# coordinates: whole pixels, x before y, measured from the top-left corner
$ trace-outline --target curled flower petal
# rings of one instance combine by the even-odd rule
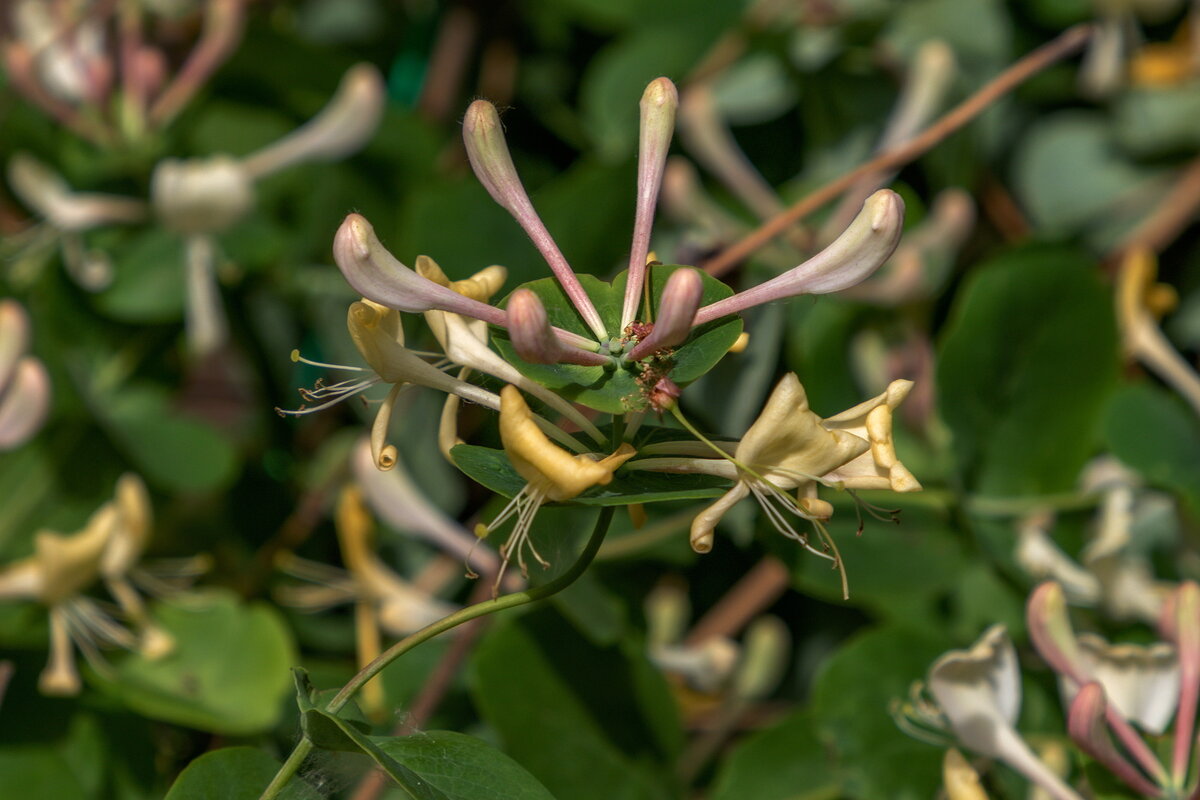
[[[602,341],[607,336],[605,327],[593,304],[532,205],[513,164],[495,107],[487,101],[477,100],[467,109],[463,124],[464,142],[472,168],[481,183],[497,203],[510,213],[530,237],[571,301],[595,336]]]
[[[499,309],[471,299],[421,276],[396,259],[378,240],[370,223],[360,215],[350,213],[338,229],[333,246],[334,259],[349,284],[365,298],[387,307],[412,313],[434,310],[442,310],[477,318],[502,327],[505,323],[504,313]]]
[[[506,309],[509,337],[518,355],[525,361],[542,364],[567,363],[596,366],[608,363],[609,359],[603,355],[563,345],[554,334],[542,302],[532,290],[522,288],[516,290],[509,298]]]
[[[652,331],[631,350],[627,358],[634,362],[660,350],[682,344],[690,334],[703,291],[703,284],[697,271],[690,268],[681,268],[672,273],[668,279],[662,293],[661,301]]]
[[[667,78],[659,77],[647,86],[640,103],[641,112],[636,214],[627,281],[620,326],[622,330],[635,319],[643,288],[651,228],[675,121],[675,115],[679,102],[676,86]]]
[[[1174,716],[1180,693],[1180,675],[1179,664],[1174,648],[1162,643],[1149,646],[1129,644],[1110,644],[1101,637],[1090,634],[1080,634],[1077,643],[1085,675],[1102,686],[1108,702],[1124,717],[1151,734],[1161,735]],[[1078,686],[1067,678],[1061,681],[1065,699],[1069,702]]]
[[[586,455],[573,455],[552,443],[535,423],[531,411],[516,387],[509,385],[501,390],[500,432],[505,451],[517,472],[528,481],[532,489],[553,502],[571,499],[592,486],[608,484],[612,479],[613,472],[636,452],[627,442],[611,455],[598,461]]]
[[[823,294],[843,290],[866,279],[889,258],[899,242],[903,227],[904,205],[898,194],[884,188],[870,196],[865,202],[861,211],[842,234],[821,252],[791,270],[761,284],[700,309],[694,321],[697,325],[762,304],[802,294]]]
[[[914,384],[908,380],[895,380],[880,395],[832,417],[827,418],[821,423],[826,429],[845,431],[870,442],[869,451],[823,476],[826,480],[840,483],[849,488],[875,488],[903,492],[920,491],[922,487],[915,477],[900,461],[896,454],[892,434],[892,412],[905,400]]]
[[[300,162],[337,160],[358,150],[374,134],[382,115],[386,98],[386,89],[379,71],[370,64],[358,64],[345,73],[334,96],[317,115],[298,129],[276,142],[246,157],[242,163],[244,169],[254,180]]]
[[[948,652],[938,659],[930,669],[928,685],[958,740],[965,746],[982,754],[1002,761],[1056,798],[1079,800],[1079,795],[1063,783],[1062,779],[1037,757],[1014,727],[1021,701],[1020,674],[1015,651],[1003,625],[995,625],[988,629],[970,650]]]

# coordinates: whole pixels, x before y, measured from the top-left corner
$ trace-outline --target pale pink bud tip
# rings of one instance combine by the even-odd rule
[[[648,84],[643,94],[641,103],[644,108],[667,107],[673,109],[677,107],[679,103],[678,92],[674,83],[668,77],[659,77]]]
[[[544,306],[535,293],[527,289],[517,289],[510,297],[506,308],[507,324],[511,341],[519,356],[525,361],[544,364],[571,363],[588,366],[598,366],[609,362],[608,357],[564,344],[558,337],[550,325]]]
[[[702,308],[697,316],[696,325],[761,304],[804,294],[824,294],[840,291],[856,285],[872,275],[892,254],[899,242],[903,228],[904,204],[899,195],[887,189],[881,189],[868,197],[859,213],[842,234],[820,253],[778,277],[726,299]]]
[[[556,363],[558,359],[559,344],[551,329],[545,309],[538,296],[528,289],[516,289],[510,298],[506,309],[510,339],[515,349],[522,359],[529,362],[547,364]]]
[[[349,214],[338,229],[333,244],[333,258],[349,284],[363,297],[390,308],[411,313],[438,310],[467,315],[501,326],[505,325],[503,312],[496,308],[471,299],[421,276],[398,260],[379,242],[370,223],[360,214]]]
[[[703,284],[698,272],[690,268],[682,268],[675,271],[668,279],[663,291],[658,315],[652,331],[629,352],[629,360],[638,360],[656,351],[682,344],[690,333],[703,293]]]

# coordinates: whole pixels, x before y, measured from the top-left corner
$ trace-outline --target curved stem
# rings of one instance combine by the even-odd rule
[[[577,580],[591,563],[603,542],[616,507],[603,507],[590,537],[577,561],[560,576],[545,584],[468,606],[398,641],[359,671],[326,706],[326,711],[335,714],[348,703],[354,693],[396,659],[428,640],[465,622],[503,610],[545,599],[565,589]],[[305,758],[313,748],[308,739],[302,739],[261,796],[259,800],[274,800],[298,770]]]

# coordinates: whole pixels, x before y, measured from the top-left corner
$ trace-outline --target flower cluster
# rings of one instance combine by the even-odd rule
[[[1197,705],[1200,700],[1200,587],[1191,581],[1177,585],[1165,603],[1158,625],[1163,641],[1149,645],[1111,644],[1095,634],[1076,634],[1069,619],[1064,588],[1052,580],[1037,587],[1027,602],[1027,625],[1035,649],[1056,674],[1067,715],[1067,734],[1076,746],[1141,797],[1192,797],[1198,780],[1193,769]],[[1021,675],[1015,649],[1002,624],[991,627],[970,650],[946,653],[930,669],[927,684],[933,703],[922,697],[923,686],[914,685],[913,700],[902,709],[901,724],[942,731],[976,754],[1005,763],[1056,800],[1079,800],[1083,795],[1065,780],[1065,772],[1039,757],[1015,728],[1021,700]],[[1173,719],[1168,760],[1164,763],[1144,736],[1164,738]]]
[[[861,283],[887,261],[898,244],[903,224],[903,202],[889,189],[873,192],[844,230],[819,253],[763,283],[735,294],[691,267],[658,267],[650,253],[650,234],[678,104],[676,88],[666,77],[651,81],[642,97],[637,202],[628,268],[611,286],[618,299],[600,298],[607,286],[572,269],[536,213],[512,162],[495,107],[482,99],[470,105],[463,122],[465,149],[475,173],[493,198],[514,217],[546,260],[557,285],[543,281],[515,288],[499,305],[489,302],[507,277],[504,268],[492,266],[465,280],[451,281],[431,258],[419,256],[411,269],[388,251],[365,218],[351,213],[339,227],[333,245],[334,260],[362,300],[352,304],[348,318],[349,331],[368,368],[344,367],[362,376],[300,392],[306,402],[320,401],[290,414],[310,413],[383,382],[392,385],[376,416],[371,436],[373,460],[384,471],[396,462],[396,450],[386,442],[387,426],[398,393],[411,384],[429,386],[448,394],[438,438],[447,457],[459,442],[455,420],[461,399],[498,411],[500,435],[508,465],[525,484],[491,523],[476,530],[484,536],[515,517],[515,528],[500,553],[526,569],[526,553],[545,566],[528,533],[542,503],[568,501],[593,487],[609,485],[619,468],[635,482],[638,472],[699,473],[729,478],[734,486],[692,524],[692,545],[700,553],[712,549],[713,531],[725,510],[754,493],[777,529],[840,564],[835,548],[821,525],[833,508],[816,497],[816,488],[916,490],[921,487],[896,456],[891,437],[892,413],[912,384],[897,380],[882,395],[826,420],[811,412],[798,379],[790,374],[780,383],[763,413],[739,443],[713,443],[692,428],[699,441],[644,444],[637,434],[646,411],[670,412],[690,429],[677,404],[682,386],[713,365],[734,341],[741,324],[696,374],[672,371],[697,349],[700,336],[752,307],[801,295],[837,292]],[[440,350],[420,351],[406,347],[401,314],[422,314]],[[569,399],[625,418],[607,433]],[[819,548],[791,526],[788,515],[815,523],[822,539]],[[505,383],[499,394],[469,381],[475,372]],[[577,430],[571,433],[546,414],[559,416]],[[607,386],[620,397],[602,396]]]

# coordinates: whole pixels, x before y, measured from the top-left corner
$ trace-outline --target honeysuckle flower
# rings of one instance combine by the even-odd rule
[[[664,580],[648,594],[644,605],[647,633],[647,654],[660,670],[685,682],[693,690],[704,693],[715,693],[728,683],[741,656],[741,647],[727,636],[711,636],[698,643],[690,643],[683,641],[688,621],[691,616],[690,604],[684,586]]]
[[[1179,662],[1174,648],[1162,642],[1147,646],[1128,644],[1111,644],[1097,635],[1084,633],[1076,639],[1083,674],[1103,687],[1106,699],[1124,717],[1150,734],[1159,735],[1163,733],[1174,716],[1179,698],[1180,677]],[[1068,677],[1063,676],[1060,681],[1065,706],[1069,704],[1080,687]]]
[[[49,232],[34,237],[49,244],[57,239],[63,262],[68,272],[85,290],[96,291],[103,289],[112,280],[112,264],[104,253],[87,251],[83,235],[87,231],[108,225],[137,223],[146,217],[146,204],[138,199],[100,193],[75,192],[63,177],[28,154],[16,153],[7,164],[8,181],[16,196],[46,222]]]
[[[1160,668],[1145,670],[1145,662],[1154,662],[1154,657],[1141,659],[1142,670],[1136,668],[1139,662],[1137,657],[1125,652],[1122,658],[1104,660],[1097,658],[1097,648],[1093,644],[1081,645],[1068,619],[1065,595],[1061,586],[1054,582],[1046,582],[1037,587],[1029,597],[1026,614],[1030,638],[1042,657],[1072,689],[1093,681],[1112,680],[1113,691],[1110,700],[1120,699],[1125,708],[1112,701],[1106,704],[1105,717],[1107,724],[1139,766],[1151,779],[1162,785],[1168,780],[1166,771],[1150,749],[1128,722],[1130,713],[1152,725],[1159,720],[1162,712],[1155,694],[1157,689],[1142,690],[1140,683],[1145,673],[1151,674],[1159,687],[1170,681],[1169,672]],[[1124,678],[1131,673],[1137,677],[1131,681]],[[1121,667],[1109,666],[1113,661]]]
[[[28,316],[21,305],[14,299],[0,299],[0,451],[15,449],[30,439],[42,426],[48,413],[51,397],[51,385],[46,369],[39,359],[27,353],[30,337]]]
[[[535,422],[532,413],[518,389],[510,384],[501,390],[500,433],[505,452],[514,469],[527,481],[526,485],[488,525],[480,525],[476,532],[481,538],[493,532],[515,514],[517,519],[512,532],[500,551],[504,563],[497,578],[497,587],[507,565],[515,553],[523,575],[527,573],[525,554],[526,548],[540,565],[547,568],[550,564],[540,556],[529,537],[529,531],[538,510],[544,502],[560,502],[572,499],[591,487],[610,483],[615,470],[636,453],[631,445],[623,443],[612,454],[598,459],[589,454],[574,455],[552,443]]]
[[[280,560],[280,568],[298,578],[310,580],[318,585],[287,587],[276,593],[284,604],[306,611],[321,611],[342,603],[353,602],[355,606],[355,627],[358,665],[362,667],[374,660],[382,651],[380,630],[394,636],[405,636],[449,615],[458,607],[443,601],[401,577],[380,559],[374,548],[374,524],[358,487],[346,486],[340,495],[336,511],[336,529],[345,570],[290,555]],[[383,712],[382,684],[375,682],[365,687],[364,699],[370,713],[377,715]]]
[[[995,625],[988,629],[971,649],[947,652],[929,668],[928,686],[950,728],[960,743],[971,750],[1003,762],[1058,800],[1081,800],[1080,795],[1066,785],[1058,775],[1039,759],[1015,728],[1021,701],[1020,674],[1015,650],[1003,625]]]
[[[425,541],[464,563],[469,569],[486,575],[499,571],[500,560],[495,552],[468,530],[431,503],[424,493],[414,483],[402,460],[398,459],[394,469],[383,471],[378,469],[369,440],[363,438],[355,447],[350,458],[351,469],[365,502],[378,518],[396,530]],[[507,575],[505,582],[511,590],[519,589],[523,583],[518,575]]]
[[[847,298],[883,306],[898,306],[928,297],[940,287],[948,275],[956,257],[974,226],[976,209],[970,194],[959,188],[950,188],[937,193],[925,218],[905,235],[888,261],[869,279],[843,291]]]
[[[293,411],[277,409],[279,414],[300,415],[322,410],[381,383],[391,384],[392,388],[376,414],[371,436],[371,447],[379,469],[388,469],[396,463],[395,447],[386,444],[386,436],[394,403],[405,386],[412,384],[426,386],[457,395],[495,410],[500,408],[498,397],[485,389],[446,374],[443,370],[424,360],[421,355],[405,347],[402,321],[397,311],[365,299],[351,304],[347,316],[347,325],[351,338],[369,367],[365,368],[311,362],[293,351],[293,360],[321,367],[365,373],[364,377],[343,381],[330,386],[319,384],[312,390],[301,390],[301,395],[306,401],[319,400],[318,405]]]
[[[1179,392],[1200,415],[1200,376],[1169,342],[1159,327],[1157,320],[1176,306],[1177,296],[1169,285],[1154,282],[1158,265],[1152,251],[1141,246],[1130,249],[1123,257],[1118,275],[1116,299],[1117,317],[1125,350]]]
[[[527,233],[593,334],[601,341],[607,337],[606,330],[593,303],[534,209],[516,171],[507,147],[499,117],[494,106],[487,101],[477,100],[467,110],[463,124],[464,142],[471,165],[477,177],[493,199],[512,215]]]
[[[508,301],[506,312],[506,318],[509,336],[515,350],[521,358],[532,363],[552,364],[557,363],[570,363],[591,366],[608,364],[610,359],[598,353],[566,346],[555,336],[543,304],[532,290],[521,288],[513,292]]]
[[[167,229],[185,236],[186,253],[189,343],[194,354],[204,355],[218,348],[228,336],[213,269],[217,250],[212,236],[228,229],[245,217],[255,203],[254,182],[285,168],[306,161],[323,161],[342,157],[360,148],[371,137],[381,117],[385,95],[382,79],[374,67],[359,64],[347,72],[333,98],[313,119],[291,134],[241,159],[225,154],[184,160],[165,158],[156,165],[151,181],[151,203],[158,219]]]
[[[1050,538],[1055,516],[1047,512],[1035,512],[1019,523],[1015,556],[1018,564],[1035,580],[1053,580],[1060,583],[1071,605],[1098,606],[1115,619],[1139,619],[1153,624],[1158,620],[1170,585],[1155,578],[1147,555],[1136,548],[1132,532],[1135,516],[1142,516],[1156,499],[1145,494],[1136,475],[1110,458],[1099,458],[1084,470],[1081,487],[1085,492],[1100,492],[1102,496],[1099,514],[1092,526],[1092,535],[1076,562]]]
[[[680,101],[674,83],[665,78],[657,78],[648,85],[641,98],[636,212],[626,288],[619,327],[623,331],[637,316],[644,284],[651,229],[675,122],[675,114]]]
[[[141,600],[129,580],[149,533],[149,500],[139,479],[128,474],[119,480],[116,498],[100,507],[77,534],[67,536],[43,529],[34,536],[34,554],[0,569],[0,600],[32,600],[45,606],[49,611],[50,649],[48,664],[39,679],[39,687],[44,694],[67,695],[77,694],[82,685],[74,662],[73,641],[98,671],[105,671],[96,644],[112,644],[140,652],[148,658],[161,657],[172,649],[171,638],[149,621]],[[100,579],[139,631],[137,635],[112,618],[97,602],[82,592]]]
[[[152,3],[107,4],[79,3],[72,0],[23,0],[13,4],[6,29],[13,35],[3,42],[3,53],[12,84],[34,104],[79,135],[106,147],[120,138],[136,141],[151,129],[165,125],[178,114],[239,43],[243,27],[245,0],[214,0],[197,5],[203,13],[201,35],[174,78],[168,81],[166,59],[160,47],[144,39],[144,16],[149,13],[179,16],[179,7],[166,11]],[[114,97],[112,91],[119,80],[119,94]]]
[[[630,468],[672,472],[693,472],[723,476],[736,481],[733,488],[694,518],[689,539],[694,550],[702,553],[711,550],[716,526],[731,507],[753,493],[775,528],[810,551],[840,565],[839,559],[825,548],[834,549],[820,522],[830,517],[833,507],[815,495],[819,484],[844,488],[890,488],[896,491],[918,491],[921,486],[896,457],[891,441],[891,411],[906,395],[910,382],[897,380],[883,394],[824,421],[809,407],[806,394],[796,375],[790,372],[776,385],[761,414],[738,443],[668,443],[643,447],[643,458],[630,464]],[[813,522],[824,547],[810,545],[808,535],[797,532],[788,516]],[[725,458],[695,458],[711,454],[713,447],[727,454]],[[659,453],[670,453],[669,457],[655,458]],[[787,493],[796,489],[795,498]]]

